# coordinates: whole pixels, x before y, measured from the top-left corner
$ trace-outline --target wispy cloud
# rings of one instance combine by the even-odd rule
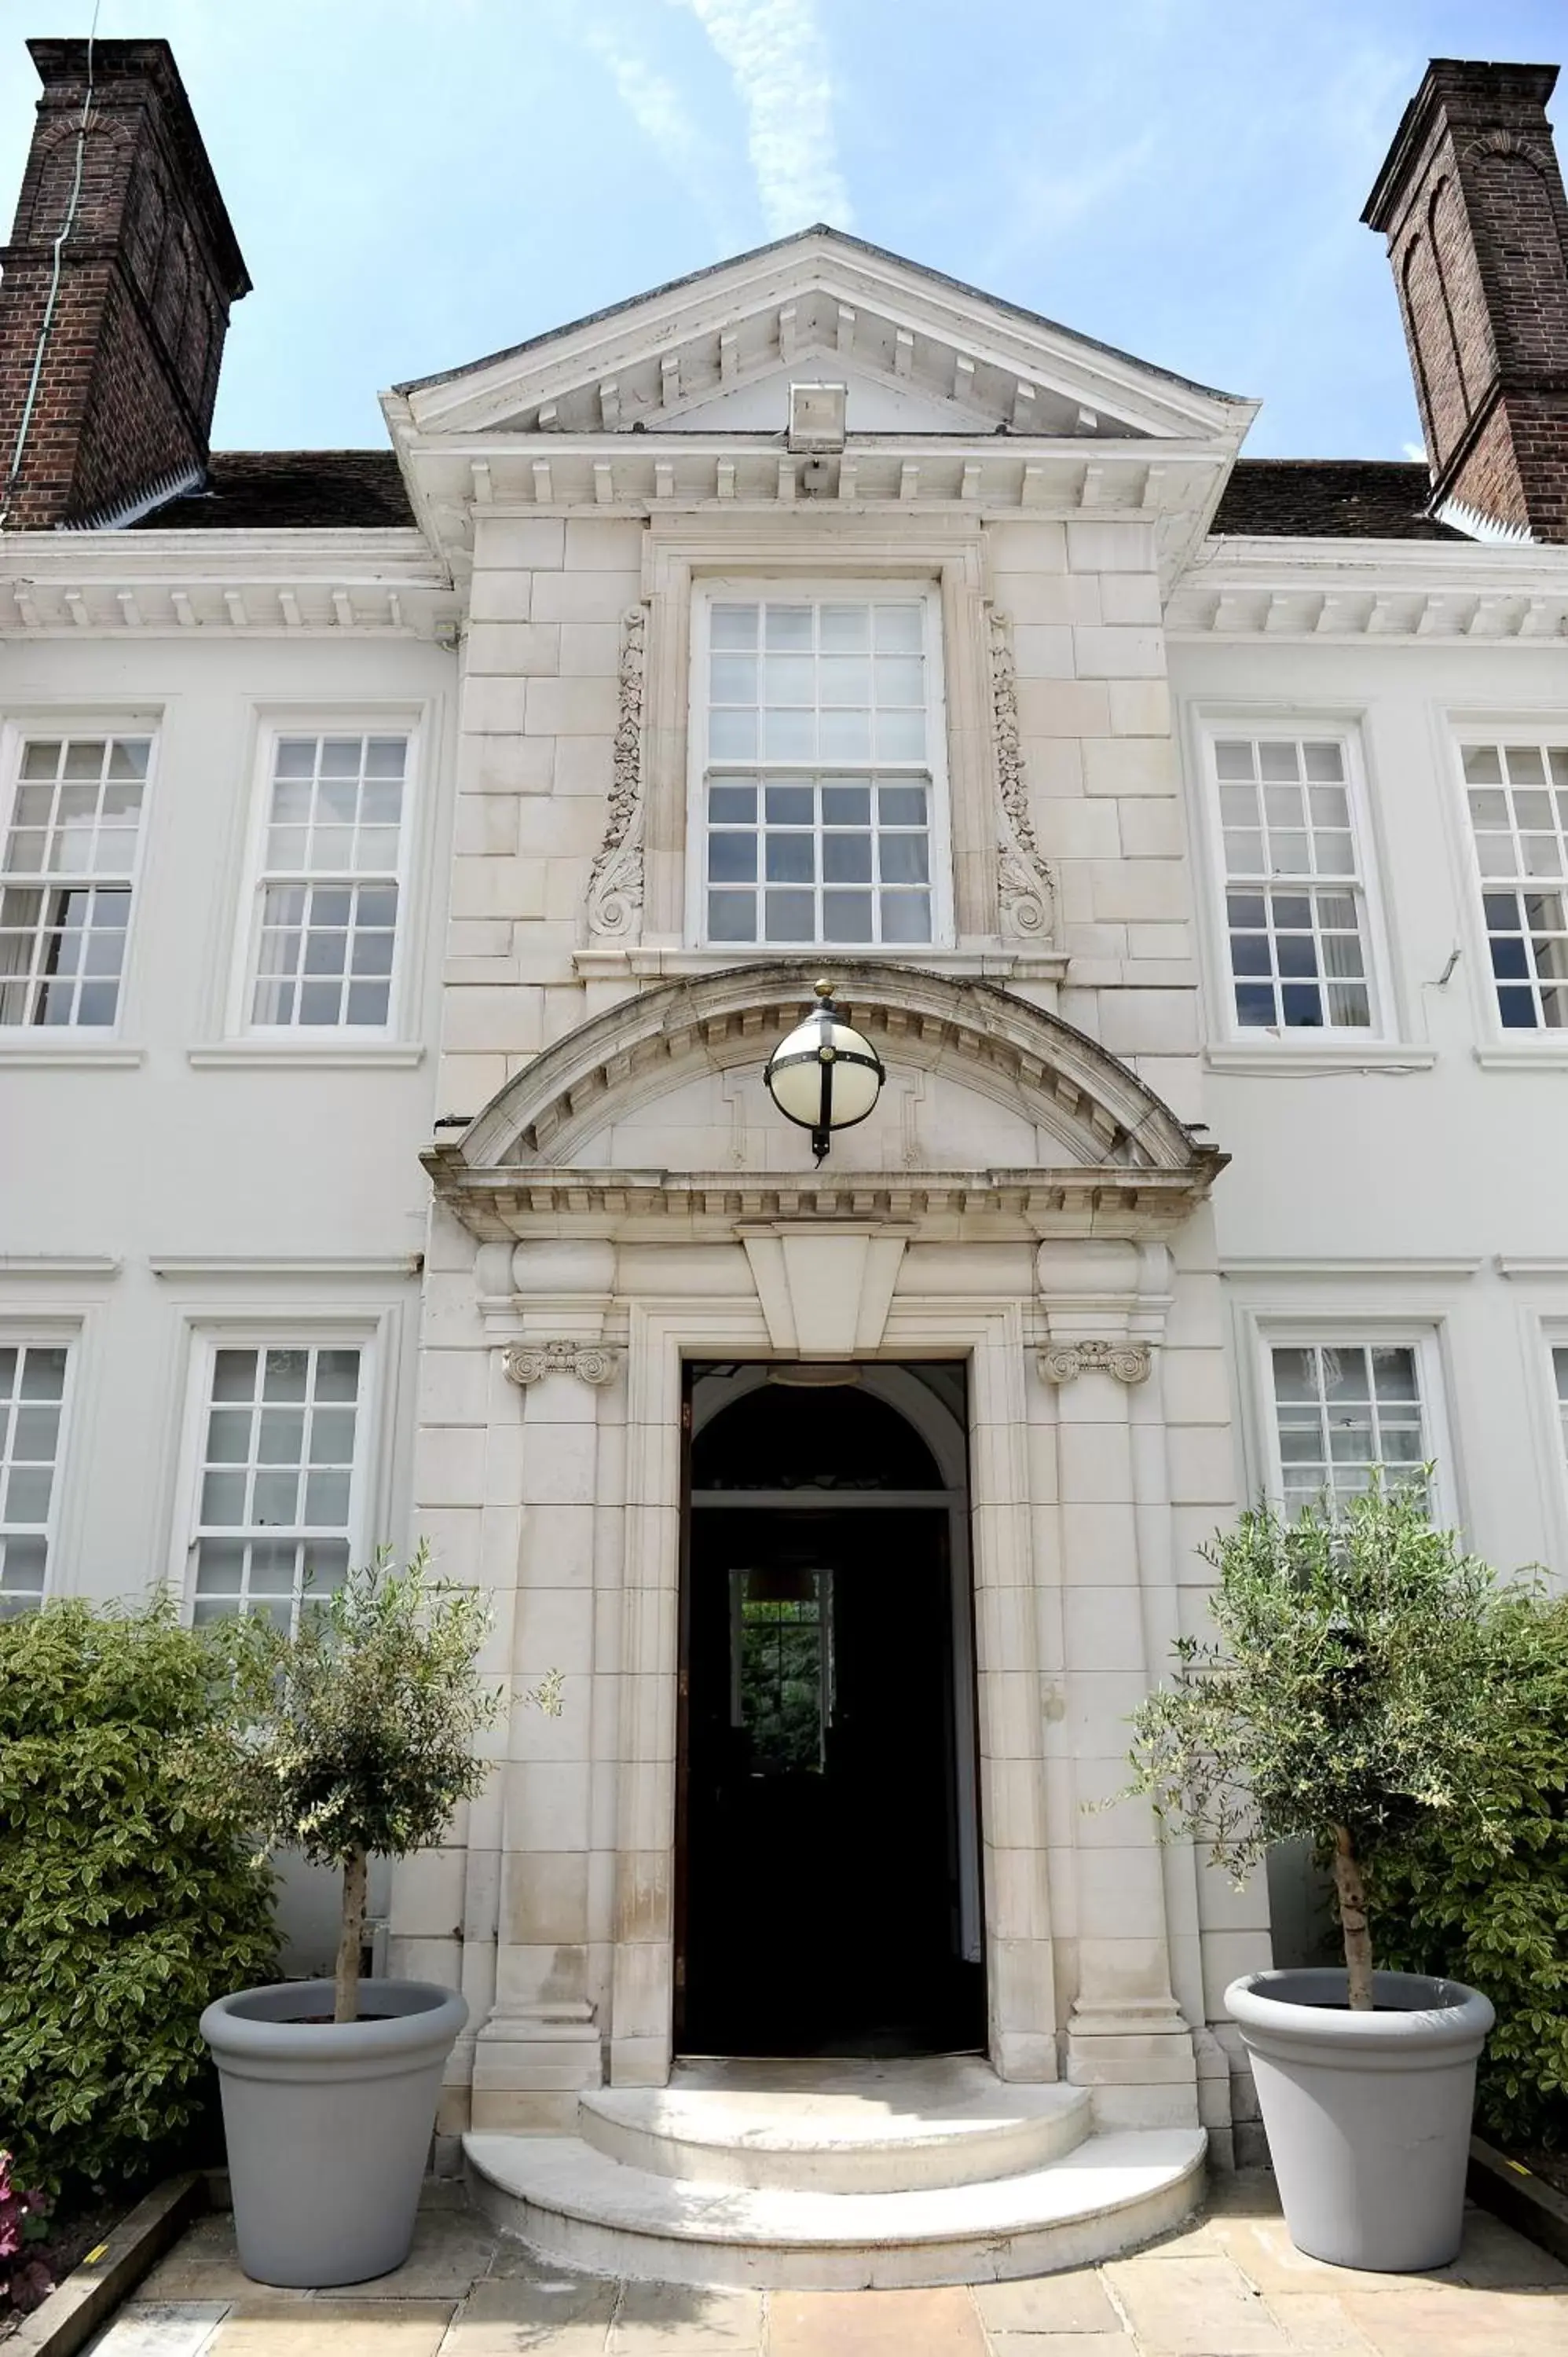
[[[708,215],[722,238],[726,232],[714,148],[677,86],[668,76],[659,71],[618,27],[600,23],[585,27],[587,44],[609,71],[620,102],[665,167]]]
[[[847,228],[852,218],[849,198],[838,166],[833,124],[834,91],[825,46],[811,0],[682,0],[699,20],[714,51],[728,68],[748,118],[748,152],[760,205],[770,233],[779,237],[823,218]]]

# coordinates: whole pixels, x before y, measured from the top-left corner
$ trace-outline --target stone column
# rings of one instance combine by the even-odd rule
[[[502,1793],[495,2001],[476,2041],[472,2121],[477,2130],[548,2130],[573,2125],[577,2090],[601,2083],[601,2032],[590,1969],[590,1861],[596,1535],[599,1394],[618,1378],[623,1353],[605,1338],[614,1277],[614,1247],[606,1242],[579,1240],[519,1244],[511,1256],[519,1332],[501,1353],[504,1375],[521,1395],[514,1449],[491,1452],[515,1486],[521,1519],[510,1666],[511,1704]],[[563,1714],[547,1719],[523,1697],[552,1669],[564,1674]]]
[[[1173,1995],[1165,1871],[1150,1813],[1141,1803],[1086,1814],[1082,1804],[1106,1802],[1126,1781],[1127,1718],[1150,1684],[1149,1580],[1155,1533],[1141,1521],[1131,1402],[1148,1377],[1159,1322],[1141,1307],[1139,1251],[1133,1243],[1086,1240],[1041,1244],[1036,1265],[1045,1334],[1038,1372],[1057,1391],[1064,1681],[1074,1775],[1073,1878],[1076,1900],[1078,1985],[1067,2028],[1068,2080],[1093,2089],[1097,2118],[1104,2125],[1192,2125],[1197,2117],[1193,2037]]]

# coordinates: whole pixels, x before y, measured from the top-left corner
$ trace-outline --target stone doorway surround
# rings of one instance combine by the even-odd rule
[[[1206,2029],[1222,1977],[1262,1954],[1255,1923],[1205,1900],[1190,1849],[1160,1852],[1145,1816],[1087,1812],[1123,1777],[1125,1717],[1183,1624],[1176,1528],[1232,1504],[1223,1359],[1206,1198],[1225,1157],[1181,1125],[1123,1063],[1053,1016],[983,981],[834,960],[839,995],[898,1075],[915,1075],[921,1126],[901,1122],[902,1168],[888,1154],[891,1121],[853,1134],[856,1148],[813,1171],[780,1124],[757,1132],[772,1162],[725,1124],[772,1044],[811,994],[800,964],[759,963],[627,997],[538,1057],[456,1142],[425,1157],[438,1194],[426,1344],[488,1353],[482,1432],[439,1448],[446,1462],[514,1469],[493,1541],[484,1534],[486,1472],[463,1543],[510,1632],[504,1667],[521,1686],[569,1644],[565,1729],[581,1831],[540,1833],[542,1774],[567,1759],[515,1711],[491,1800],[476,1804],[467,1826],[461,1973],[477,2021],[444,2124],[488,2130],[567,2128],[578,2093],[607,2075],[612,2084],[660,2086],[671,2070],[682,1368],[685,1359],[964,1359],[968,1368],[989,2057],[999,2078],[1087,2087],[1104,2126],[1229,2126],[1227,2064]]]

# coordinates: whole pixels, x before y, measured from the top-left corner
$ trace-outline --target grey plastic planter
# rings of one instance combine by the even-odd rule
[[[240,2261],[252,2278],[280,2287],[319,2288],[363,2281],[389,2273],[408,2255],[446,2061],[468,2016],[463,1997],[434,1984],[371,1979],[360,1983],[361,2014],[378,2018],[340,2024],[311,2018],[333,2012],[333,1983],[324,1980],[264,1986],[218,2000],[204,2011],[199,2026],[219,2069]]]
[[[1232,1982],[1225,1999],[1249,2052],[1287,2226],[1299,2249],[1330,2264],[1384,2272],[1421,2271],[1448,2264],[1459,2250],[1477,2061],[1495,2016],[1487,1997],[1459,1982],[1387,1971],[1374,1974],[1375,2011],[1353,2013],[1347,2008],[1347,1975],[1341,1967],[1262,1972]]]

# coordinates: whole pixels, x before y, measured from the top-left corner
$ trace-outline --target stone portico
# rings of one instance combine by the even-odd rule
[[[468,1995],[475,2025],[446,2123],[492,2133],[570,2129],[582,2089],[664,2085],[672,2061],[682,1361],[961,1362],[967,1367],[987,2053],[999,2079],[1085,2087],[1101,2127],[1230,2126],[1228,2064],[1205,2025],[1239,1954],[1263,1943],[1232,1934],[1188,1848],[1159,1849],[1142,1810],[1098,1808],[1124,1779],[1125,1717],[1197,1606],[1172,1526],[1218,1520],[1232,1503],[1208,1194],[1224,1157],[1186,1128],[1126,1066],[1057,1017],[982,982],[842,959],[832,965],[840,997],[889,1066],[888,1113],[843,1137],[820,1172],[770,1109],[760,1066],[811,989],[798,962],[746,966],[628,996],[532,1062],[461,1135],[428,1157],[439,1203],[426,1358],[425,1474],[447,1560],[459,1531],[497,1608],[492,1668],[522,1692],[551,1666],[566,1674],[564,1715],[547,1722],[521,1703],[499,1743],[499,1773],[455,1849],[417,1863],[401,1921],[408,1964],[424,1963],[430,1889],[462,1924],[461,1951],[438,1957]]]

